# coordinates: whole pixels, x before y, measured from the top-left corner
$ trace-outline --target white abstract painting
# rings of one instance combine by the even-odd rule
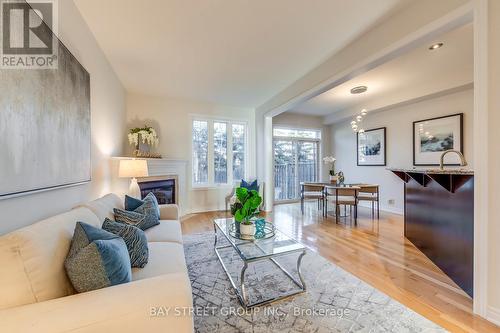
[[[88,72],[59,41],[57,69],[19,69],[0,70],[0,199],[17,195],[87,182],[91,180],[91,151],[90,78]]]

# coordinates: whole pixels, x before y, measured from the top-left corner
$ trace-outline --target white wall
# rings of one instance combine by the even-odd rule
[[[464,113],[464,152],[470,168],[473,168],[473,89],[423,101],[377,113],[369,113],[363,122],[363,128],[368,129],[382,127],[386,127],[387,166],[357,166],[356,153],[356,135],[351,129],[350,120],[335,124],[331,126],[332,146],[334,155],[337,159],[336,169],[344,172],[347,183],[354,182],[376,183],[380,185],[381,209],[403,214],[403,182],[385,168],[392,167],[412,168],[413,159],[412,122],[414,121],[458,113]],[[389,199],[395,199],[393,206],[388,204]]]
[[[127,126],[130,128],[147,124],[154,127],[158,132],[160,143],[157,151],[161,153],[164,158],[178,159],[188,161],[188,203],[187,212],[198,212],[225,209],[225,197],[231,191],[231,187],[223,187],[196,189],[191,188],[191,115],[203,115],[223,119],[243,120],[247,122],[249,132],[248,143],[249,154],[248,159],[248,169],[247,173],[249,178],[255,177],[255,123],[254,110],[249,108],[239,108],[173,98],[149,96],[137,94],[127,94]],[[128,148],[128,153],[131,153],[131,148]]]
[[[295,128],[314,129],[321,130],[322,136],[320,151],[320,170],[321,180],[325,180],[328,179],[328,168],[325,168],[321,159],[325,156],[332,154],[331,146],[330,127],[323,125],[323,117],[303,115],[286,112],[273,118],[273,127],[277,126]]]
[[[123,187],[123,182],[115,181],[110,168],[110,156],[121,155],[125,131],[125,92],[121,84],[77,9],[72,1],[59,1],[59,37],[90,74],[91,84],[91,108],[92,160],[92,183],[80,186],[49,191],[0,201],[0,234],[2,234],[32,223],[40,219],[68,210],[78,204],[98,197],[113,190],[120,191]]]

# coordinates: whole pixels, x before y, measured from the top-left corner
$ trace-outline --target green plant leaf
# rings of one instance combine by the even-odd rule
[[[242,215],[241,209],[239,209],[235,212],[234,217],[237,222],[241,222],[244,218],[243,213]]]
[[[238,200],[239,200],[243,205],[246,200],[249,194],[247,189],[242,187],[238,187],[236,190],[236,195]]]
[[[255,209],[259,207],[262,201],[262,199],[261,197],[257,195],[258,196],[253,196],[246,201],[249,202],[250,202],[252,208]]]

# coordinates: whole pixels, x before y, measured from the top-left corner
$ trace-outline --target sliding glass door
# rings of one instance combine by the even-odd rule
[[[319,133],[315,134],[316,138],[303,138],[287,137],[276,135],[275,129],[274,144],[274,171],[275,201],[297,200],[300,196],[300,182],[311,181],[317,181],[319,170]]]

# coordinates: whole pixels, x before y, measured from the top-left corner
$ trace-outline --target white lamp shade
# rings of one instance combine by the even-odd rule
[[[119,177],[124,178],[148,177],[148,168],[146,160],[134,159],[130,159],[128,160],[120,160],[119,167]]]

